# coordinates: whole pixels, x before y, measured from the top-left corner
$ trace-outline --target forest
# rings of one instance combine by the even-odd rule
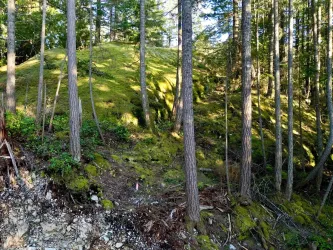
[[[47,0],[0,0],[0,249],[54,250],[59,249],[200,249],[204,250],[233,249],[333,249],[333,203],[331,195],[333,183],[333,101],[332,96],[333,0]]]

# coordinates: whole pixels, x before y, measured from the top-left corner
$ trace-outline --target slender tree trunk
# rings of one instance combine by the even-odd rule
[[[333,114],[332,91],[332,38],[333,40],[332,31],[332,0],[329,0],[329,14],[328,21],[329,19],[328,32],[328,38],[327,61],[327,85],[326,89],[328,114],[330,122],[329,137],[325,148],[318,162],[313,170],[309,174],[305,180],[298,185],[300,188],[316,177],[320,171],[323,167],[329,155],[330,155],[333,144]]]
[[[294,43],[293,36],[293,24],[294,20],[293,15],[293,0],[289,0],[289,30],[288,37],[289,35],[288,43],[289,41],[288,50],[288,175],[286,191],[286,196],[287,200],[290,200],[292,195],[293,189],[293,154],[294,156],[293,147],[293,41]]]
[[[271,6],[270,19],[271,17],[270,30],[271,30],[269,38],[269,76],[268,80],[267,97],[272,97],[273,91],[273,83],[274,61],[274,0],[272,0],[271,2]]]
[[[181,36],[182,38],[181,27],[181,0],[178,0],[178,39],[177,58],[177,64],[176,81],[176,85],[175,94],[172,112],[173,119],[175,119],[177,114],[177,112],[179,109],[180,100],[179,100],[181,97],[181,58],[180,56],[182,43]],[[177,127],[177,124],[174,126]]]
[[[66,54],[64,59],[60,67],[60,75],[58,81],[55,97],[53,106],[52,111],[52,112],[49,125],[48,132],[51,132],[53,124],[53,120],[54,118],[55,112],[57,101],[59,97],[59,93],[61,84],[61,82],[64,76],[63,73],[64,68],[67,57],[67,52],[66,50]]]
[[[237,72],[239,67],[238,68],[239,58],[239,19],[239,0],[233,0],[233,60],[232,60],[234,64],[233,66],[232,64],[233,72]]]
[[[47,106],[47,87],[45,82],[44,85],[44,97],[43,112],[42,127],[42,142],[44,141],[45,129],[46,114]]]
[[[113,41],[113,34],[114,30],[113,23],[113,7],[115,6],[111,5],[109,9],[109,30],[110,34],[109,35],[110,41]]]
[[[267,164],[266,161],[266,157],[265,146],[263,128],[262,116],[261,105],[260,91],[261,73],[260,69],[259,52],[259,33],[258,29],[259,15],[257,11],[256,16],[256,57],[257,77],[257,92],[258,106],[259,122],[259,126],[261,141],[261,148],[263,156],[263,166],[265,170]]]
[[[145,24],[145,0],[140,0],[140,74],[141,94],[142,104],[145,121],[146,127],[151,128],[151,125],[149,107],[148,96],[146,82],[146,74],[145,53],[145,45],[146,41]]]
[[[75,24],[76,20],[75,7],[75,0],[67,0],[67,18],[68,22],[67,29],[68,58],[68,86],[69,96],[70,126],[70,151],[72,155],[74,160],[80,161],[81,157],[80,134],[79,108],[79,103],[77,83],[77,75],[76,52],[76,31]]]
[[[36,120],[36,124],[39,128],[42,112],[42,102],[43,92],[44,78],[43,80],[44,72],[44,62],[45,42],[45,36],[46,16],[46,10],[47,6],[46,0],[43,0],[42,17],[42,21],[41,40],[40,59],[40,68],[39,77],[38,92],[37,107]]]
[[[182,35],[183,39],[182,60],[182,68],[183,72],[182,76],[183,88],[184,111],[183,115],[184,143],[185,165],[186,183],[187,210],[187,214],[190,220],[196,223],[200,221],[200,216],[199,199],[197,183],[197,171],[196,166],[195,145],[194,123],[193,104],[193,96],[192,61],[192,7],[191,0],[182,0],[182,24],[183,30]]]
[[[101,25],[102,13],[103,15],[102,11],[101,0],[97,0],[96,17],[96,28],[95,39],[95,43],[97,44],[101,42]]]
[[[96,126],[102,141],[105,145],[105,140],[102,132],[100,126],[99,122],[95,108],[94,98],[93,95],[92,76],[92,67],[93,47],[93,40],[92,36],[93,30],[93,21],[92,4],[92,0],[90,0],[90,34],[89,53],[89,87],[90,97],[92,108],[93,115]]]
[[[313,38],[314,52],[315,74],[315,104],[316,120],[317,142],[317,148],[318,156],[320,156],[323,150],[323,142],[322,137],[321,122],[320,101],[320,92],[319,88],[320,74],[320,63],[319,44],[317,16],[317,0],[312,0],[312,4],[313,24]]]
[[[15,0],[8,0],[8,7],[7,34],[8,38],[7,39],[7,76],[6,95],[7,107],[7,111],[14,113],[16,112],[15,87]]]
[[[280,57],[279,34],[279,27],[280,29],[279,20],[279,13],[278,0],[274,0],[274,69],[275,91],[275,105],[276,127],[276,132],[275,136],[276,141],[275,158],[275,187],[278,192],[282,191],[281,190],[282,174],[282,141],[281,120],[281,106],[280,93],[281,95],[280,86]]]
[[[251,51],[251,0],[242,0],[242,68],[242,155],[240,187],[240,193],[243,198],[251,199],[251,178],[252,156],[252,130],[252,112],[251,89],[252,84],[251,73],[252,68]]]
[[[318,2],[317,7],[317,13],[316,11],[317,19],[317,31],[318,49],[318,70],[320,71],[321,66],[320,61],[320,50],[319,50],[321,42],[321,4],[322,3]],[[321,188],[323,172],[323,166],[319,171],[317,177],[317,191],[319,192]],[[320,111],[320,106],[319,108],[320,103],[319,94],[320,96],[319,85],[319,79],[318,80],[318,108]],[[321,138],[321,141],[320,146],[321,144],[321,149],[320,154],[322,153],[323,147],[322,137],[322,133],[320,134]],[[320,78],[320,74],[319,76],[318,78]],[[319,137],[318,140],[319,142]],[[321,133],[321,130],[320,131]]]

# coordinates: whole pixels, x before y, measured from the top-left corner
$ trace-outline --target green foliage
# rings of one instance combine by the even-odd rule
[[[75,192],[84,192],[88,191],[90,187],[89,180],[83,176],[76,176],[71,179],[67,186],[69,189]]]
[[[50,160],[50,164],[49,169],[50,170],[54,173],[60,174],[62,175],[69,174],[72,170],[75,167],[79,166],[79,163],[73,160],[72,156],[70,154],[66,153],[62,153],[60,156],[51,158]]]
[[[197,240],[200,247],[200,249],[205,250],[217,250],[219,249],[217,245],[213,243],[211,239],[210,239],[208,235],[200,235],[196,237]]]
[[[125,126],[116,124],[108,121],[104,121],[100,123],[103,129],[104,130],[115,135],[117,139],[124,142],[128,142],[130,139],[130,135],[131,135],[129,131]]]
[[[105,199],[104,199],[100,201],[102,202],[101,203],[104,209],[107,210],[112,210],[114,207],[114,205],[112,201]]]
[[[12,136],[18,138],[22,137],[25,139],[31,139],[35,137],[36,131],[34,120],[33,118],[26,116],[22,113],[21,112],[17,112],[17,114],[7,113],[6,116],[6,120],[7,124],[6,125],[10,136]]]

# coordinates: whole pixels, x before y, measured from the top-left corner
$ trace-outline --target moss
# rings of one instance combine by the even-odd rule
[[[69,138],[69,132],[67,131],[59,131],[54,134],[56,138],[60,140],[64,140]]]
[[[103,158],[103,156],[97,153],[95,153],[94,156],[94,161],[100,168],[105,169],[110,169],[111,167],[111,165],[109,161]]]
[[[200,235],[196,237],[197,240],[201,250],[217,250],[219,249],[217,245],[213,243],[211,239],[210,239],[208,235]]]
[[[89,177],[94,177],[98,176],[98,172],[96,167],[93,165],[89,164],[85,166],[85,170]]]
[[[89,190],[89,180],[86,178],[82,176],[78,176],[78,177],[72,179],[68,184],[68,188],[76,192],[84,192]]]
[[[101,203],[104,209],[107,210],[112,210],[114,207],[114,205],[112,201],[105,199],[104,199],[100,201],[102,202]]]
[[[251,215],[246,207],[243,207],[238,205],[235,209],[236,217],[236,221],[235,225],[239,232],[238,237],[239,240],[243,240],[247,238],[249,235],[250,230],[256,227],[256,222],[252,219]]]
[[[171,184],[178,184],[184,181],[185,178],[183,170],[180,168],[176,168],[178,169],[171,169],[167,170],[167,171],[163,176],[164,181]]]

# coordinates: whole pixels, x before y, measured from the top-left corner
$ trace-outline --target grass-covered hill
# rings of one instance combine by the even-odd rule
[[[234,197],[226,195],[225,176],[225,93],[224,83],[219,81],[220,77],[210,76],[213,67],[196,55],[194,62],[194,81],[196,144],[201,204],[210,208],[202,211],[203,222],[206,226],[206,234],[194,237],[179,237],[179,232],[185,230],[184,215],[184,187],[182,134],[171,133],[172,124],[169,120],[172,107],[176,72],[176,50],[161,48],[147,48],[147,78],[150,106],[156,128],[154,133],[142,128],[139,76],[139,55],[137,47],[130,44],[110,43],[94,47],[93,85],[96,110],[107,140],[107,146],[101,143],[92,119],[92,112],[89,94],[88,76],[89,50],[78,50],[78,86],[83,108],[83,121],[81,133],[81,142],[83,150],[83,162],[79,165],[72,161],[68,153],[68,105],[67,78],[63,79],[52,133],[47,133],[42,143],[40,133],[36,133],[33,120],[36,104],[39,69],[39,57],[34,57],[17,67],[17,103],[19,115],[7,115],[7,124],[12,139],[21,143],[35,155],[35,168],[43,175],[51,176],[55,183],[66,188],[80,204],[89,202],[92,193],[97,195],[105,209],[132,210],[136,208],[140,218],[138,225],[144,234],[150,234],[158,240],[168,240],[173,249],[183,249],[184,245],[189,244],[200,249],[221,249],[229,244],[253,249],[303,249],[313,241],[323,249],[331,249],[330,235],[333,231],[331,206],[327,206],[322,216],[316,219],[315,214],[320,202],[319,197],[311,192],[297,192],[290,203],[274,193],[273,186],[274,144],[274,99],[262,97],[261,102],[268,167],[264,170],[262,166],[262,156],[259,132],[256,90],[253,88],[253,153],[255,178],[254,203],[246,208],[237,202],[241,136],[241,93],[236,82],[232,83],[235,90],[230,93],[228,110],[230,173]],[[299,103],[295,97],[295,154],[296,182],[305,175],[301,165],[310,168],[314,166],[316,157],[315,146],[315,120],[314,109],[303,102]],[[65,57],[65,51],[61,49],[46,51],[44,79],[47,85],[47,125],[62,64]],[[282,95],[283,115],[283,136],[287,136],[287,99]],[[4,89],[6,80],[6,66],[0,69],[0,87]],[[300,132],[299,123],[300,113],[302,117],[303,146],[299,139]],[[151,220],[155,221],[148,233],[144,226]],[[170,211],[177,211],[174,220],[169,221]],[[327,124],[323,124],[326,139],[328,134]],[[288,140],[284,139],[284,158]],[[147,216],[147,210],[152,211],[151,217]],[[227,238],[228,244],[223,245]]]

